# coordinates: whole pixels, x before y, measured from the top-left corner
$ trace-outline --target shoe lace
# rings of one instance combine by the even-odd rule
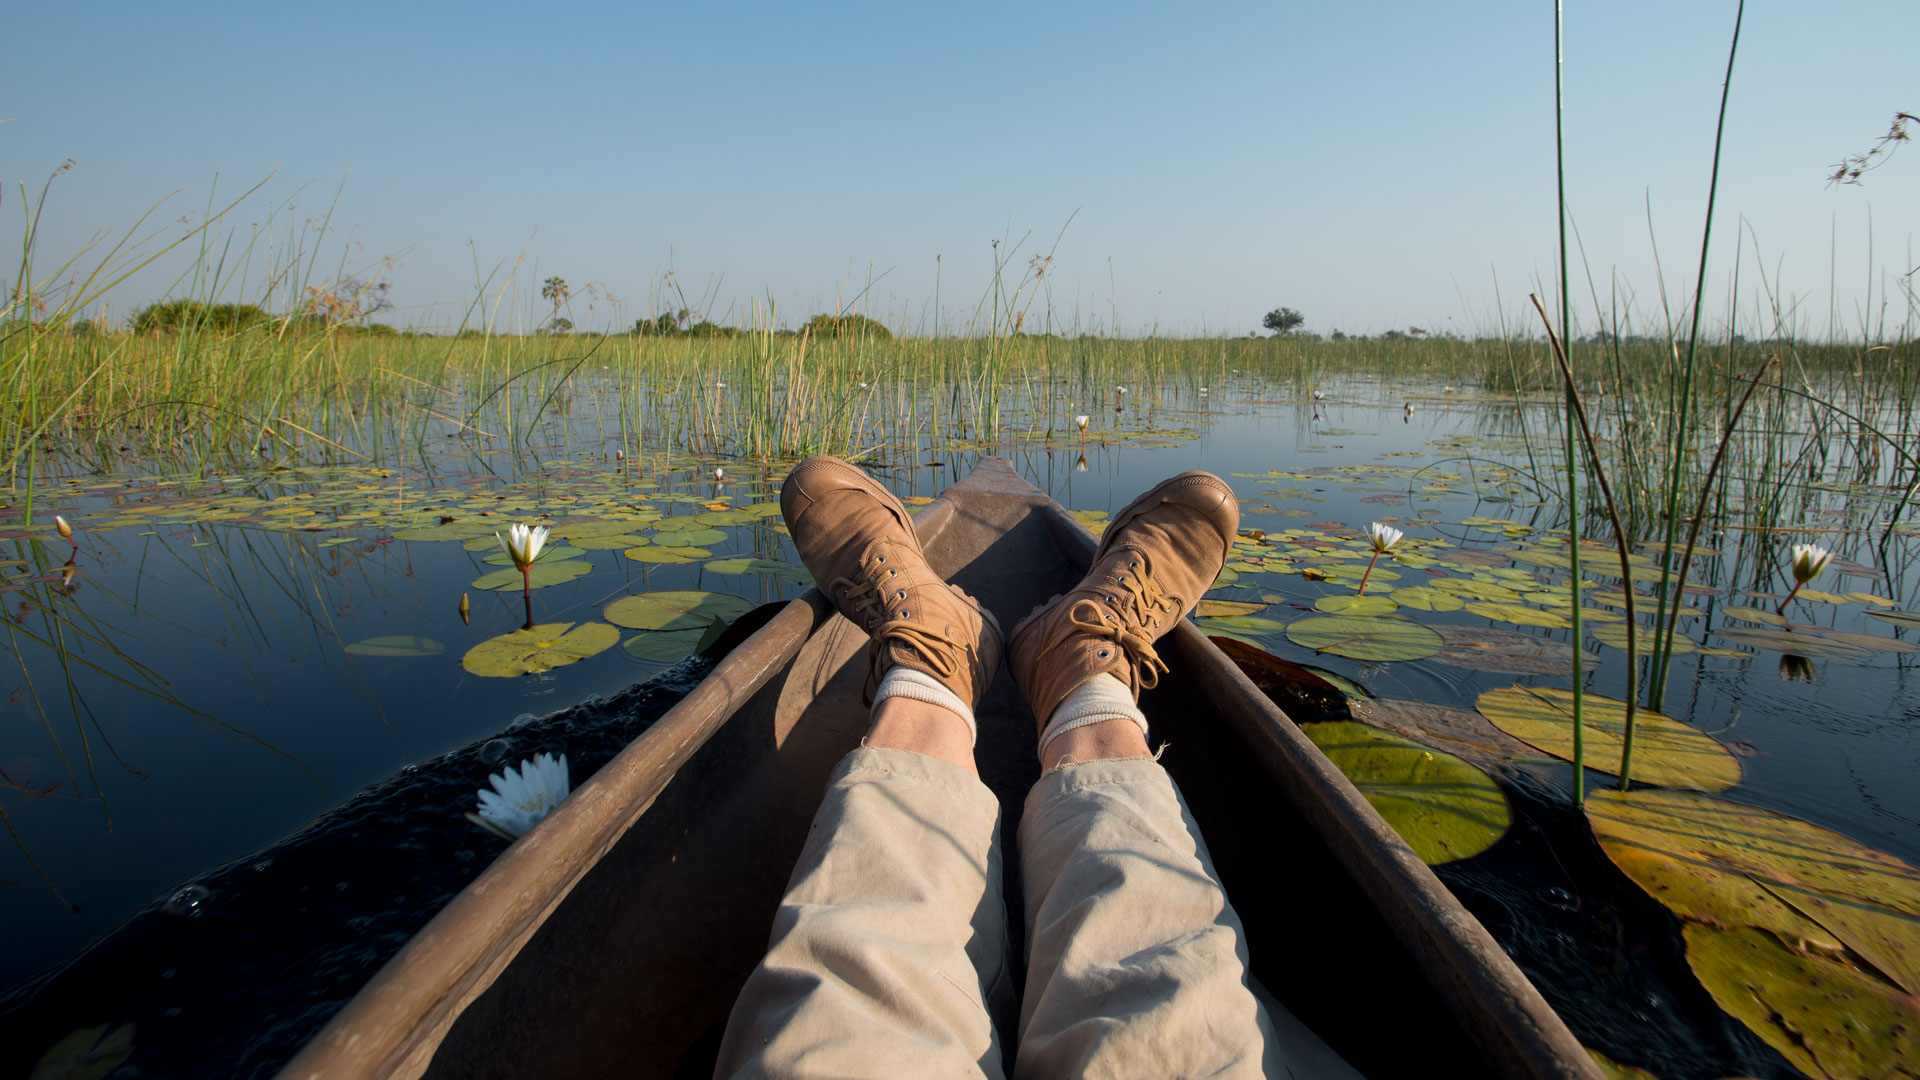
[[[1155,688],[1160,674],[1169,670],[1153,645],[1161,614],[1182,612],[1186,606],[1180,597],[1168,594],[1150,572],[1142,570],[1143,558],[1135,557],[1127,563],[1126,570],[1117,576],[1116,583],[1124,597],[1104,592],[1105,606],[1086,596],[1075,600],[1067,611],[1068,625],[1038,656],[1043,657],[1078,633],[1113,642],[1128,660],[1129,684],[1137,691]]]
[[[873,630],[868,647],[868,671],[863,686],[863,701],[869,705],[878,687],[877,664],[886,642],[896,642],[923,662],[925,671],[943,682],[950,682],[958,672],[965,649],[962,643],[921,623],[905,619],[893,619],[882,623]]]

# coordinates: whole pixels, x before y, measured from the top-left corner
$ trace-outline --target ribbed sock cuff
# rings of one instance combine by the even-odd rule
[[[1043,756],[1049,742],[1068,731],[1112,719],[1128,719],[1139,726],[1144,738],[1149,728],[1143,712],[1138,707],[1128,686],[1114,675],[1103,673],[1089,680],[1073,691],[1057,706],[1040,736],[1039,749]]]
[[[949,688],[932,675],[904,666],[896,665],[887,671],[874,695],[873,708],[878,709],[881,703],[889,697],[898,696],[929,703],[951,711],[963,719],[970,732],[970,744],[977,741],[977,724],[972,708]]]

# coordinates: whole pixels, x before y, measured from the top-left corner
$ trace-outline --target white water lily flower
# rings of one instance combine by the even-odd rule
[[[69,522],[62,516],[56,514],[53,520],[60,535],[64,538],[71,539],[73,534],[73,530]]]
[[[1832,552],[1817,545],[1803,544],[1793,546],[1791,568],[1797,583],[1804,584],[1811,581],[1821,574],[1834,557]]]
[[[571,793],[567,757],[562,753],[556,761],[552,754],[543,753],[530,760],[524,759],[519,769],[509,767],[489,778],[493,790],[479,789],[480,812],[464,815],[473,823],[510,841],[519,839]]]
[[[1090,415],[1076,415],[1073,419],[1081,432],[1085,432],[1090,421]]]
[[[724,482],[724,471],[723,467],[716,467],[713,472],[713,479],[717,482]]]
[[[517,568],[526,571],[539,557],[548,537],[549,530],[546,526],[530,527],[520,524],[511,525],[507,537],[503,538],[496,532],[496,538]]]
[[[1326,392],[1319,390],[1312,391],[1312,396],[1315,401],[1319,401],[1324,400]]]
[[[1369,543],[1375,552],[1382,553],[1390,551],[1401,542],[1405,534],[1400,530],[1374,521],[1367,526]]]
[[[1123,395],[1129,392],[1127,387],[1123,385],[1117,386],[1117,392]]]

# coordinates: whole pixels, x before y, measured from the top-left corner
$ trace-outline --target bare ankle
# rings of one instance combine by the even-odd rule
[[[895,696],[883,699],[874,708],[870,727],[863,744],[872,747],[907,750],[954,763],[978,776],[973,751],[973,735],[964,719],[947,708],[915,699]]]
[[[1122,718],[1104,721],[1068,730],[1055,737],[1041,752],[1042,771],[1051,771],[1061,764],[1119,758],[1152,757],[1145,734],[1134,720]]]

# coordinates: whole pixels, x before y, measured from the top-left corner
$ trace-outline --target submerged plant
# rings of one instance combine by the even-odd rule
[[[523,759],[519,769],[509,767],[489,778],[492,790],[482,789],[477,792],[480,804],[478,813],[467,813],[465,817],[479,827],[510,841],[517,840],[541,820],[570,793],[568,761],[564,753],[556,759],[552,754],[542,753],[531,759]]]

